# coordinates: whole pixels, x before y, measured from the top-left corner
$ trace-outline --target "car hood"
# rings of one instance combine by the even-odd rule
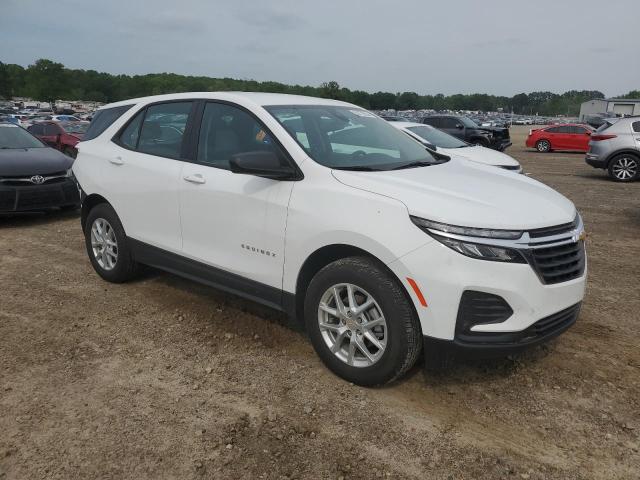
[[[469,161],[459,157],[455,157],[443,164],[395,171],[375,172],[364,172],[333,170],[334,177],[343,184],[396,199],[404,203],[410,215],[459,226],[502,229],[530,229],[557,225],[570,222],[575,218],[576,210],[572,202],[551,188],[526,176]]]
[[[44,175],[68,170],[73,165],[73,159],[52,148],[44,148],[14,149],[0,149],[0,176],[21,176]]]
[[[499,166],[519,166],[519,162],[508,155],[495,150],[480,146],[471,146],[462,148],[448,149],[438,147],[437,151],[449,155],[460,156],[472,161],[488,165]]]

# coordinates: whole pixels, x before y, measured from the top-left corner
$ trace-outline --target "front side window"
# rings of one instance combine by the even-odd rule
[[[44,131],[44,129],[42,125],[32,125],[32,126],[28,128],[28,131],[32,133],[34,135],[43,135]]]
[[[229,161],[233,155],[250,152],[267,151],[275,153],[279,158],[284,159],[282,152],[261,122],[245,111],[235,106],[219,103],[210,102],[205,105],[199,136],[197,161],[206,165],[224,169],[230,169]]]
[[[44,135],[49,136],[54,136],[60,133],[59,129],[56,125],[52,124],[46,124],[44,127]]]
[[[472,120],[466,117],[460,117],[459,121],[457,120],[456,119],[456,123],[460,123],[466,127],[469,128],[478,128],[478,125]]]
[[[137,150],[143,153],[171,158],[180,158],[184,133],[192,106],[192,102],[173,102],[171,103],[153,105],[147,108],[137,143]]]
[[[441,127],[439,128],[452,129],[456,129],[458,124],[459,125],[461,124],[460,123],[457,119],[453,118],[442,118],[441,121]]]
[[[420,144],[382,119],[363,109],[345,106],[329,106],[321,105],[297,106],[271,106],[265,107],[309,155],[315,161],[330,168],[354,170],[387,170],[412,166],[422,166],[417,164],[431,164],[440,163]]]
[[[0,124],[0,149],[14,149],[37,148],[41,148],[46,147],[39,140],[26,130],[12,124]]]
[[[427,126],[412,126],[406,128],[428,142],[437,147],[446,148],[464,148],[470,145],[455,137],[435,128]]]

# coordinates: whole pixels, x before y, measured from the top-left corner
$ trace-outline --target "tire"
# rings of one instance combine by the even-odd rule
[[[630,182],[635,180],[639,177],[640,167],[640,159],[634,155],[626,153],[622,153],[613,157],[609,163],[608,170],[610,177],[619,182]]]
[[[106,203],[101,203],[92,208],[87,217],[84,230],[85,234],[85,244],[89,258],[94,269],[104,280],[114,283],[122,283],[134,277],[138,270],[138,266],[133,257],[122,225],[114,209]],[[99,231],[103,232],[102,236],[98,235]],[[95,241],[96,248],[94,249],[93,241]],[[96,252],[103,251],[101,255]],[[115,250],[112,243],[115,242]]]
[[[547,153],[551,151],[551,145],[549,141],[545,139],[537,141],[535,145],[537,150],[542,153]]]
[[[304,312],[306,328],[316,352],[328,368],[343,379],[364,386],[380,385],[391,382],[403,376],[415,363],[421,350],[422,336],[416,313],[402,285],[380,263],[365,257],[348,257],[334,262],[321,269],[310,282],[305,299]],[[353,293],[351,297],[357,307],[371,303],[362,313],[354,315],[350,308],[349,285]],[[341,315],[337,311],[336,292],[346,306]],[[368,358],[361,348],[362,344],[369,353]],[[373,336],[378,346],[370,340]],[[329,313],[325,308],[334,312]]]

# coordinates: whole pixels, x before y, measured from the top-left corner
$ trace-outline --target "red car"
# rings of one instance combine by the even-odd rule
[[[46,121],[34,124],[27,128],[27,130],[48,145],[53,147],[71,157],[75,158],[77,154],[76,146],[82,139],[89,125],[89,122],[66,122]]]
[[[586,152],[590,149],[588,145],[591,135],[595,130],[591,127],[587,125],[577,124],[564,124],[562,125],[556,125],[540,129],[531,130],[526,141],[526,146],[530,148],[534,148],[541,152],[549,152],[554,150]]]

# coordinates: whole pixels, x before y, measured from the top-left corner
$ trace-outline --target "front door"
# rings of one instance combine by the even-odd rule
[[[233,279],[244,278],[281,290],[282,284],[285,233],[289,200],[294,182],[272,180],[251,175],[235,174],[230,171],[229,160],[232,155],[253,151],[271,151],[283,157],[283,153],[266,127],[254,116],[238,106],[226,103],[206,102],[202,116],[197,151],[197,162],[185,163],[182,172],[180,209],[181,213],[183,244],[183,255],[233,275]]]

